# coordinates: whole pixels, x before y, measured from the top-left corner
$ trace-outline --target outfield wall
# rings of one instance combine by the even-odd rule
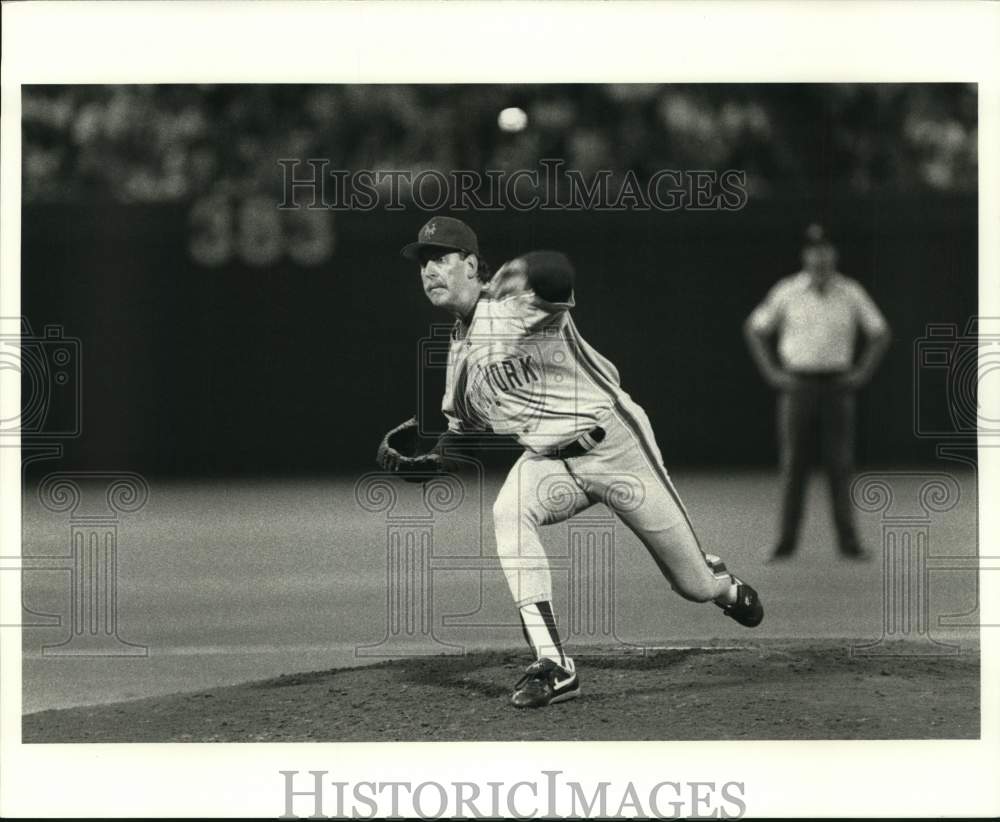
[[[398,247],[411,240],[427,215],[421,212],[278,212],[270,203],[229,199],[177,206],[25,206],[22,225],[22,310],[44,351],[43,325],[56,324],[80,343],[81,437],[66,439],[65,467],[118,467],[158,474],[354,472],[368,467],[382,430],[408,416],[418,404],[419,341],[447,319],[434,313],[421,293],[416,270],[398,258]],[[931,459],[937,441],[914,436],[914,352],[929,323],[957,324],[960,335],[977,306],[977,211],[975,198],[918,195],[827,203],[754,199],[740,212],[512,212],[463,215],[478,229],[485,255],[494,263],[533,247],[567,250],[579,267],[576,320],[584,336],[619,366],[626,389],[650,412],[667,463],[721,466],[774,463],[773,398],[758,377],[742,341],[741,322],[777,279],[797,269],[801,230],[811,218],[830,218],[841,254],[842,270],[862,281],[889,319],[896,337],[886,360],[861,402],[858,454],[863,462],[902,463]],[[927,366],[920,384],[923,425],[944,431],[953,424],[947,412],[946,366]],[[441,392],[440,372],[425,375],[426,407],[433,409]],[[943,337],[936,347],[954,350],[962,343]],[[67,395],[52,392],[52,403],[67,403]],[[51,419],[74,412],[60,407]]]

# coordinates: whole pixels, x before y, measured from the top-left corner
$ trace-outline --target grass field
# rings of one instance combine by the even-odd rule
[[[393,512],[367,510],[357,502],[353,481],[152,483],[149,504],[118,522],[117,628],[120,639],[147,648],[144,656],[125,656],[105,647],[105,656],[50,655],[55,644],[72,650],[69,571],[52,568],[24,573],[25,622],[23,688],[26,737],[50,739],[79,730],[80,738],[156,738],[194,736],[169,723],[192,708],[186,696],[66,714],[39,711],[203,691],[215,706],[254,693],[266,715],[286,716],[288,731],[250,721],[244,732],[212,730],[220,738],[307,738],[293,720],[319,709],[329,717],[312,729],[325,738],[344,738],[354,702],[383,699],[396,716],[417,716],[430,699],[444,700],[441,709],[507,710],[503,701],[523,662],[522,642],[505,583],[495,564],[489,512],[496,481],[468,488],[455,510],[421,519],[420,487],[402,485]],[[849,736],[970,736],[978,727],[977,589],[975,572],[958,560],[975,554],[975,483],[971,473],[955,474],[963,495],[955,509],[929,516],[923,528],[936,563],[925,589],[930,637],[911,625],[889,624],[881,556],[888,523],[879,513],[859,514],[862,533],[876,560],[853,564],[835,558],[824,486],[813,487],[800,558],[781,565],[764,565],[774,532],[776,481],[772,474],[677,472],[674,478],[706,547],[760,589],[767,613],[763,626],[751,632],[722,617],[717,608],[686,602],[671,592],[639,542],[601,507],[544,533],[554,566],[555,601],[572,652],[582,656],[598,647],[612,654],[583,662],[585,697],[562,707],[567,715],[613,713],[621,698],[619,675],[632,671],[627,687],[638,694],[636,722],[612,728],[582,724],[566,738],[687,738]],[[429,541],[429,586],[415,630],[391,634],[393,612],[387,599],[387,542],[394,527],[411,533],[418,525]],[[601,600],[580,598],[579,571],[570,564],[571,525],[606,535],[612,547]],[[24,504],[24,554],[29,557],[58,557],[69,553],[70,519],[43,509],[30,490]],[[709,706],[713,695],[730,703],[756,699],[745,728],[675,723],[677,703]],[[221,687],[314,670],[327,696],[281,688],[220,691]],[[444,719],[430,731],[397,723],[359,728],[371,738],[503,738],[482,727],[483,736],[448,736]],[[920,476],[892,474],[895,505],[918,511]],[[876,652],[930,654],[930,658],[851,657],[851,645],[879,640],[887,631],[906,642],[876,646]],[[392,657],[403,660],[363,671],[329,672]],[[417,665],[427,675],[402,691],[387,684],[413,675]],[[285,713],[266,702],[271,692],[295,697]],[[713,651],[638,651],[670,645],[715,646]],[[866,705],[856,726],[849,723],[851,698]],[[160,717],[147,727],[133,721],[136,710]],[[668,709],[663,722],[651,722],[645,710]]]

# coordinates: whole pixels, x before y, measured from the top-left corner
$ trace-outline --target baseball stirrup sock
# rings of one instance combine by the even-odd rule
[[[723,561],[717,556],[710,554],[704,554],[704,558],[706,563],[716,578],[728,578],[729,582],[728,588],[714,601],[721,606],[724,607],[734,604],[738,598],[738,589],[739,581],[736,577],[729,573]]]
[[[553,613],[549,602],[544,601],[521,606],[520,611],[520,616],[523,632],[526,640],[538,659],[548,658],[564,668],[568,668],[568,661],[563,651],[556,627]]]

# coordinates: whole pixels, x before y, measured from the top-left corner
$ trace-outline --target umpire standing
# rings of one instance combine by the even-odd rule
[[[853,462],[856,390],[869,382],[890,341],[890,331],[884,316],[860,284],[836,271],[837,252],[820,225],[809,226],[802,254],[803,270],[779,281],[747,319],[744,329],[749,349],[765,380],[778,391],[778,425],[783,483],[780,537],[771,560],[787,559],[796,550],[813,441],[819,434],[841,555],[850,559],[866,559],[868,555],[859,544],[849,492]],[[859,329],[865,339],[863,351],[855,358],[855,345]],[[771,341],[777,338],[777,358]]]

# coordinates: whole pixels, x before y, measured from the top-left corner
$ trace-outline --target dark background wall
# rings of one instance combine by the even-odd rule
[[[82,436],[66,442],[65,467],[124,468],[163,475],[282,474],[359,471],[368,468],[382,431],[411,414],[418,404],[419,342],[448,317],[434,314],[420,291],[416,270],[397,256],[428,215],[419,211],[325,214],[332,251],[322,264],[303,264],[282,253],[269,265],[248,264],[237,252],[218,266],[197,263],[191,249],[195,231],[189,205],[34,205],[24,206],[22,236],[22,310],[37,335],[45,324],[58,324],[82,346]],[[827,220],[836,236],[843,271],[861,281],[884,311],[894,331],[894,345],[861,403],[858,457],[864,462],[899,463],[930,459],[934,445],[913,436],[914,346],[928,323],[956,323],[962,331],[977,307],[977,213],[975,196],[919,194],[828,201],[821,211],[807,199],[752,199],[742,212],[517,212],[461,214],[477,228],[486,256],[495,263],[535,246],[570,252],[580,270],[575,319],[586,338],[619,366],[626,390],[648,410],[667,463],[729,466],[774,463],[773,396],[760,380],[741,340],[741,322],[778,278],[797,270],[801,230],[811,218]],[[942,390],[922,400],[926,413],[947,417]],[[427,374],[431,407],[440,400],[440,373]]]

